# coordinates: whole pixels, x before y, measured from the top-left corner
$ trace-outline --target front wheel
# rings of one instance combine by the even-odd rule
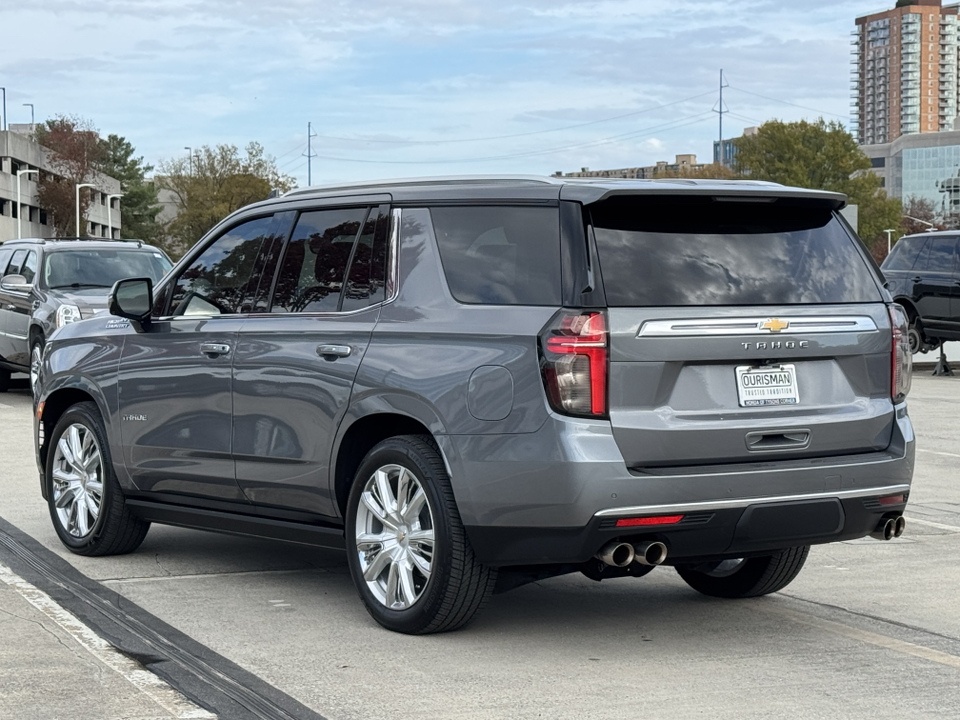
[[[676,570],[682,579],[695,590],[709,596],[727,598],[743,598],[760,596],[781,590],[795,578],[802,568],[809,553],[809,546],[788,549],[774,555],[749,558],[740,558],[695,565],[677,565]]]
[[[430,437],[413,435],[390,438],[373,447],[359,468],[347,502],[346,527],[349,569],[361,598],[371,616],[386,629],[409,634],[425,634],[455,630],[467,624],[489,599],[496,581],[496,571],[478,562],[468,542],[443,461]]]
[[[99,556],[128,553],[140,546],[149,528],[149,523],[133,515],[128,508],[112,467],[105,433],[97,405],[91,402],[83,402],[70,407],[57,423],[51,436],[45,471],[49,509],[54,527],[62,543],[74,553],[87,556]]]
[[[30,359],[30,380],[31,390],[35,391],[38,380],[42,361],[44,345],[44,341],[42,337],[38,337],[34,341],[31,348]]]

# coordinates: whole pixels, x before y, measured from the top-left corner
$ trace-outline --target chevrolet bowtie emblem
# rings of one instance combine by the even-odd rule
[[[773,333],[778,333],[788,328],[790,324],[789,321],[778,319],[780,318],[770,318],[759,324],[759,329],[767,330]]]

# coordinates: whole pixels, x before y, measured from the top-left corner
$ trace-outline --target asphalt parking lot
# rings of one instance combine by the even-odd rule
[[[783,593],[746,601],[717,601],[694,594],[670,568],[660,568],[644,578],[593,582],[579,575],[551,579],[496,596],[476,622],[461,632],[412,638],[386,632],[369,619],[355,593],[342,555],[304,547],[156,526],[138,551],[123,557],[92,559],[69,555],[58,542],[40,494],[33,454],[30,396],[24,387],[0,396],[0,513],[9,541],[0,551],[0,718],[68,718],[85,719],[196,717],[283,717],[238,709],[213,701],[214,690],[195,680],[172,688],[142,668],[151,666],[150,654],[118,653],[70,617],[84,617],[84,609],[58,614],[60,592],[71,582],[103,596],[114,592],[128,630],[137,623],[211,664],[295,717],[322,716],[331,720],[427,718],[960,718],[960,378],[935,378],[917,372],[908,404],[918,436],[917,463],[905,537],[886,543],[869,539],[814,548],[803,572]],[[40,598],[28,583],[46,567],[57,568],[62,583]],[[50,555],[47,566],[31,566],[9,548],[34,546]]]

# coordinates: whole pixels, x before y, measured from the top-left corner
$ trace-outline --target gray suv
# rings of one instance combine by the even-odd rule
[[[493,592],[562,573],[581,572],[596,580],[645,574],[658,564],[672,565],[689,585],[706,595],[739,598],[777,592],[797,576],[812,544],[901,535],[914,464],[914,435],[905,402],[911,379],[905,315],[887,294],[877,268],[839,214],[844,196],[747,181],[585,181],[524,177],[400,181],[302,190],[240,210],[215,227],[155,288],[148,278],[120,281],[112,292],[110,314],[63,327],[50,342],[40,371],[36,431],[41,484],[57,532],[68,549],[91,556],[134,551],[153,522],[343,548],[360,597],[375,620],[394,631],[429,634],[467,624]]]
[[[8,241],[0,245],[0,392],[7,391],[11,372],[28,372],[34,384],[46,340],[54,331],[64,325],[106,311],[108,294],[117,280],[137,275],[149,276],[155,282],[173,265],[162,251],[136,240],[124,241],[64,238],[60,239],[21,239]]]

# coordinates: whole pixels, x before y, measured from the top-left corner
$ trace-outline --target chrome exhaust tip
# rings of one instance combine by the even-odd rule
[[[609,566],[621,568],[629,565],[634,561],[635,557],[634,547],[628,543],[616,541],[610,541],[594,556]]]
[[[874,531],[870,533],[870,537],[880,540],[888,541],[897,536],[897,519],[893,518],[883,518],[877,526]]]
[[[901,515],[895,519],[894,538],[898,538],[902,536],[905,530],[905,518]]]
[[[638,543],[633,546],[635,557],[635,561],[643,565],[652,566],[657,566],[663,563],[667,556],[667,549],[664,543],[656,541]]]

